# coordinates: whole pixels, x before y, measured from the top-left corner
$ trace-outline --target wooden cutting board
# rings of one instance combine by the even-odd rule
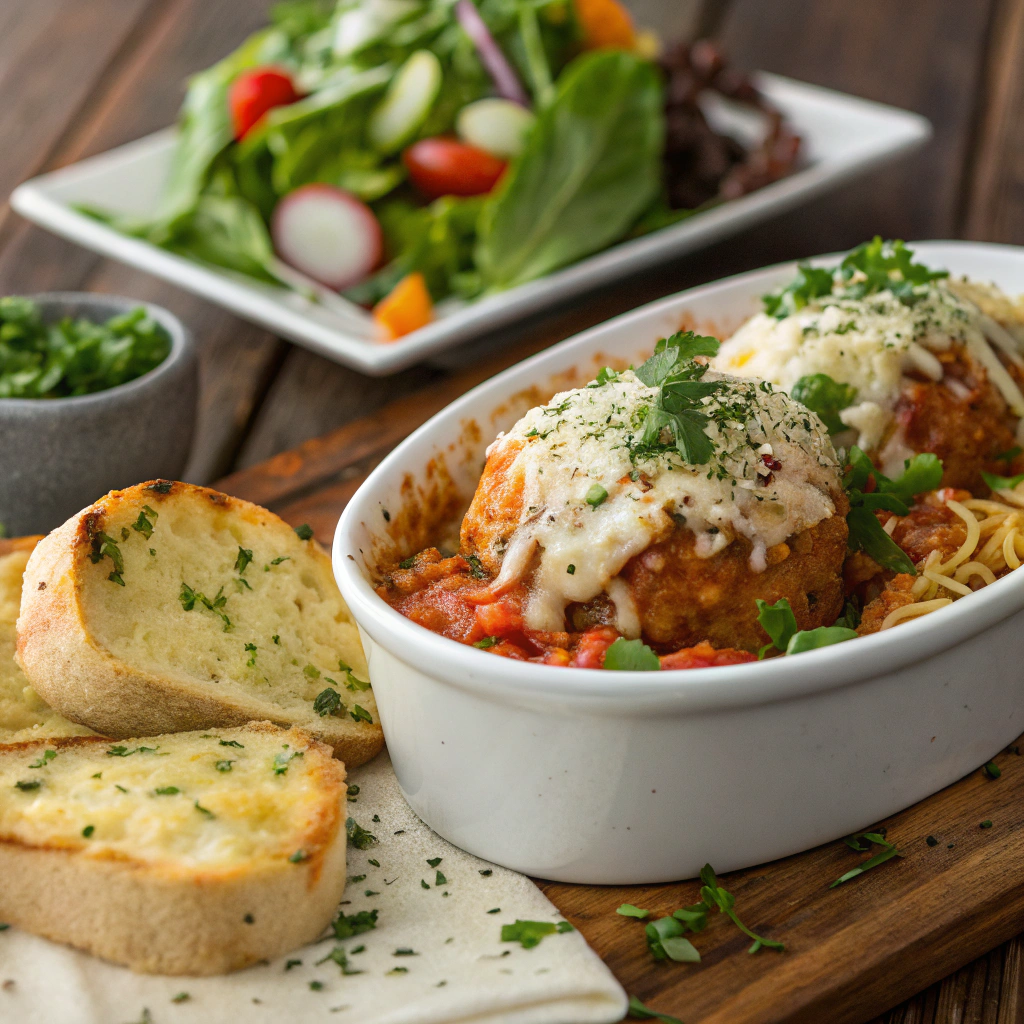
[[[995,781],[978,771],[914,807],[879,824],[903,855],[833,890],[830,883],[866,858],[839,841],[775,863],[723,877],[722,884],[736,896],[736,912],[751,929],[786,943],[784,953],[766,949],[749,956],[750,941],[718,913],[711,916],[706,931],[693,938],[703,960],[697,965],[655,961],[647,949],[643,923],[614,913],[626,901],[663,916],[698,899],[699,882],[619,888],[539,882],[544,891],[605,960],[627,990],[653,1009],[689,1024],[862,1024],[1024,930],[1024,758],[1008,751],[995,759],[1003,774]],[[444,382],[217,483],[219,489],[270,508],[295,525],[308,522],[327,546],[343,507],[370,470],[405,436],[467,389],[543,345],[513,348]],[[709,827],[680,821],[680,828]]]

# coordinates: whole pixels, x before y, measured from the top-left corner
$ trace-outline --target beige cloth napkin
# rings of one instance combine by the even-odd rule
[[[304,1024],[315,1021],[362,1024],[611,1024],[625,1015],[627,1000],[622,988],[577,931],[549,935],[531,950],[500,940],[501,926],[517,919],[558,922],[563,918],[528,878],[477,859],[442,840],[415,816],[402,797],[386,752],[350,775],[360,792],[348,805],[349,814],[380,841],[364,851],[350,847],[345,914],[377,909],[377,928],[343,941],[324,940],[267,964],[220,978],[171,978],[143,976],[12,928],[0,933],[0,1021],[21,1024],[199,1024]],[[338,946],[347,953],[349,976],[332,960],[317,964]]]

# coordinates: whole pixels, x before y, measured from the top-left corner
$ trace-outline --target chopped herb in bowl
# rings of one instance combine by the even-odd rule
[[[66,317],[55,323],[46,324],[38,303],[27,297],[7,296],[0,299],[0,398],[41,399],[76,397],[110,389],[142,376],[163,362],[171,352],[171,338],[166,329],[147,314],[142,306],[99,323],[83,318]]]

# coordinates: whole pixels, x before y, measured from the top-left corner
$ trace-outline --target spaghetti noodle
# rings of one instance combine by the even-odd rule
[[[884,630],[908,619],[928,614],[973,593],[1019,567],[1024,559],[1024,481],[1015,488],[995,491],[992,498],[958,501],[948,497],[942,503],[963,521],[967,536],[956,552],[944,563],[940,551],[934,550],[918,565],[919,573],[909,591],[912,601],[890,611],[883,620],[879,629]],[[898,523],[898,517],[893,516],[886,525],[890,534]]]

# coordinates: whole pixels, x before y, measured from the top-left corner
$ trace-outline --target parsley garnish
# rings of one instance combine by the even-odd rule
[[[247,661],[247,667],[255,667],[257,655],[257,645],[250,643],[246,643],[243,649],[251,654]]]
[[[178,795],[181,792],[179,788],[175,786],[166,786],[164,787],[159,787],[154,790],[155,795],[160,796]]]
[[[566,573],[570,575],[574,575],[576,570],[576,565],[571,563],[567,565]]]
[[[608,492],[602,485],[595,483],[589,488],[585,497],[586,503],[597,509],[608,497]]]
[[[994,761],[990,761],[983,766],[983,772],[989,779],[994,780],[999,778],[1002,773],[1000,768]]]
[[[740,931],[755,941],[747,951],[752,954],[765,947],[782,951],[786,947],[780,942],[760,937],[741,922],[734,910],[735,900],[734,896],[718,885],[718,881],[714,871],[710,864],[706,864],[699,875],[704,884],[700,891],[701,898],[708,909],[716,907],[732,921]]]
[[[659,389],[654,404],[648,411],[639,443],[633,449],[633,455],[660,453],[674,448],[687,463],[701,466],[709,461],[714,450],[713,442],[705,431],[711,421],[701,401],[722,389],[722,383],[701,381],[707,366],[693,361],[696,356],[713,356],[718,352],[719,342],[714,338],[681,332],[658,342],[654,355],[634,372],[646,386]],[[671,436],[669,441],[661,440],[665,431]]]
[[[640,1020],[653,1019],[657,1020],[663,1024],[684,1024],[677,1017],[651,1010],[645,1006],[639,998],[635,996],[631,996],[629,1002],[629,1016],[635,1019],[642,1019]]]
[[[148,489],[161,494],[168,494],[171,490],[173,485],[173,481],[158,480],[146,486]]]
[[[140,746],[132,750],[123,745],[116,745],[109,748],[106,752],[106,756],[119,757],[126,757],[138,753],[154,752],[159,748],[153,747]]]
[[[357,723],[361,721],[371,724],[373,724],[373,719],[369,712],[356,703],[349,713],[351,718]]]
[[[445,875],[439,870],[436,873],[435,881],[434,885],[439,887],[448,883]]]
[[[763,659],[768,651],[774,647],[788,655],[800,653],[857,638],[856,630],[844,626],[836,625],[805,631],[798,630],[795,616],[787,599],[783,598],[771,605],[760,599],[756,599],[759,623],[772,640],[759,651],[759,658]]]
[[[210,599],[200,592],[194,590],[183,581],[179,598],[183,610],[187,612],[193,610],[197,602],[218,616],[224,623],[223,630],[227,633],[232,627],[230,619],[223,610],[226,604],[227,596],[223,595],[223,585],[218,591],[214,599]]]
[[[367,911],[361,911],[355,914],[347,915],[340,911],[331,925],[336,938],[341,940],[350,938],[376,928],[378,913],[378,909]]]
[[[319,670],[311,664],[307,664],[303,670],[303,674],[309,678],[314,680],[320,678],[321,674]]]
[[[706,922],[706,908],[698,912],[699,917],[692,922],[685,922],[674,916],[661,918],[645,926],[645,933],[649,949],[656,960],[670,959],[674,961],[695,963],[700,961],[700,954],[685,935],[687,927],[696,932],[702,930]],[[703,908],[703,904],[696,905]]]
[[[139,513],[137,520],[132,525],[132,529],[142,534],[148,542],[155,528],[155,521],[159,515],[148,504],[143,506]]]
[[[91,563],[96,564],[105,557],[109,557],[114,567],[106,579],[123,587],[125,585],[122,575],[124,568],[123,558],[117,543],[102,530],[92,536],[91,541],[92,549],[90,555]]]
[[[867,455],[854,445],[848,456],[844,484],[852,507],[846,519],[849,529],[848,544],[851,550],[862,550],[881,566],[895,572],[916,575],[917,570],[909,558],[887,534],[874,514],[874,509],[884,509],[901,516],[907,515],[914,496],[940,487],[943,469],[941,461],[932,453],[919,454],[906,461],[903,473],[897,479],[889,479],[875,469]],[[865,493],[873,480],[874,489]]]
[[[606,651],[603,665],[604,669],[627,671],[645,671],[660,670],[661,664],[657,654],[640,640],[627,640],[621,637],[613,642]]]
[[[360,970],[352,970],[349,965],[346,952],[342,947],[336,946],[327,956],[316,962],[317,966],[326,962],[334,962],[340,967],[342,975],[350,976],[365,973]],[[295,963],[301,963],[301,961],[295,961]]]
[[[44,751],[40,757],[34,762],[27,767],[34,769],[46,767],[50,761],[56,757],[57,755],[56,751],[48,749]]]
[[[200,804],[198,798],[194,802],[195,809],[210,819],[217,817],[214,813]]]
[[[91,824],[84,827],[81,834],[85,838],[89,838],[93,835],[95,830],[95,826]]]
[[[373,846],[378,844],[378,838],[371,833],[357,824],[350,816],[346,821],[346,831],[348,844],[360,850],[366,850]]]
[[[1000,476],[986,472],[982,472],[982,476],[985,483],[992,491],[1005,490],[1014,490],[1024,479],[1024,473],[1009,477]]]
[[[288,858],[290,863],[300,863],[306,860],[308,856],[304,850],[300,849],[297,850]]]
[[[42,781],[37,779],[35,780],[20,780],[15,783],[14,787],[21,791],[26,792],[39,789],[42,785]]]
[[[799,402],[818,415],[831,435],[847,429],[839,415],[840,411],[852,405],[856,399],[857,389],[847,384],[837,382],[825,373],[819,373],[802,377],[795,383],[790,392],[792,398]]]
[[[474,555],[469,555],[465,556],[470,568],[470,575],[477,579],[483,579],[487,578],[487,573],[478,557]]]
[[[188,1001],[191,997],[188,992],[180,992],[173,996],[170,1002],[178,1004]]]
[[[885,290],[891,291],[903,304],[912,305],[921,294],[916,290],[935,280],[947,277],[948,271],[933,271],[923,265],[913,262],[913,253],[901,240],[884,241],[877,235],[873,240],[852,250],[833,271],[799,264],[796,279],[762,298],[767,315],[782,319],[797,312],[815,299],[834,294],[847,299],[858,299]]]
[[[308,524],[302,524],[299,526],[294,528],[294,531],[301,540],[306,541],[310,540],[314,537],[314,532]]]
[[[631,904],[623,904],[615,911],[620,915],[641,920],[647,918],[650,914],[649,910],[639,908]]]
[[[242,576],[246,569],[253,559],[253,551],[239,546],[236,561],[233,568]]]
[[[286,744],[282,751],[275,756],[273,762],[273,770],[275,775],[282,775],[286,773],[292,760],[299,757],[303,757],[303,751],[294,751],[288,753],[288,747]]]
[[[215,765],[216,769],[221,772],[228,772],[232,770],[232,767],[235,762],[232,760],[218,760]]]
[[[884,832],[864,832],[844,837],[843,842],[852,849],[858,852],[867,852],[870,848],[870,844],[881,846],[883,850],[844,874],[831,884],[829,888],[834,888],[897,856],[901,856],[896,846],[886,840]],[[861,840],[866,840],[869,845],[865,845]]]
[[[556,933],[557,929],[555,922],[542,922],[517,919],[514,924],[503,925],[501,929],[501,942],[519,942],[524,949],[533,948],[540,944],[543,938]]]
[[[414,555],[399,562],[397,566],[401,569],[406,570],[413,568],[416,559]]]
[[[240,749],[244,749],[243,745],[237,741],[232,740],[228,741],[221,739],[219,741],[219,745],[228,747],[232,747]]]
[[[430,867],[435,868],[441,863],[443,858],[439,857],[435,857],[426,860],[426,862]]]
[[[493,647],[500,643],[500,639],[495,636],[487,636],[478,641],[474,642],[473,646],[480,649],[488,649]]]
[[[334,714],[340,709],[344,710],[342,703],[340,693],[329,687],[319,693],[316,697],[313,703],[313,710],[321,717]]]

